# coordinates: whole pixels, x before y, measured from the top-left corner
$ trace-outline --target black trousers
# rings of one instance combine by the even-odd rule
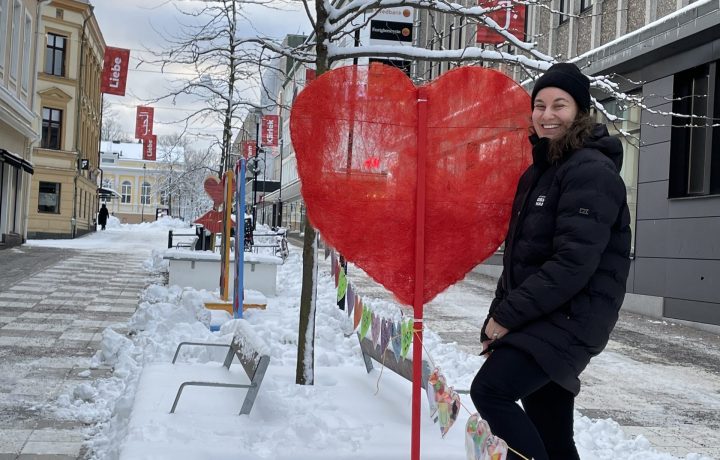
[[[573,425],[574,395],[551,380],[533,358],[525,352],[512,347],[504,346],[492,351],[486,361],[475,377],[471,387],[471,397],[481,417],[487,421],[493,433],[506,441],[507,445],[529,459],[540,460],[579,460],[573,437]],[[523,458],[509,450],[507,460],[519,460]],[[524,410],[517,403],[518,399],[522,401]]]

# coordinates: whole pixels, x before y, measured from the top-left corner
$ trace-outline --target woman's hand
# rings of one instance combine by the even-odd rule
[[[487,325],[485,329],[485,334],[489,337],[489,343],[501,338],[509,332],[509,330],[498,323],[493,319],[495,318],[490,318]]]

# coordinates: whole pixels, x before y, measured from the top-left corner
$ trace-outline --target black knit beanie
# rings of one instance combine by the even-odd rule
[[[579,69],[574,63],[558,63],[551,66],[536,82],[532,91],[531,104],[531,110],[534,109],[534,101],[538,92],[544,88],[549,87],[554,87],[562,89],[571,95],[577,104],[580,112],[588,112],[590,107],[590,81]]]

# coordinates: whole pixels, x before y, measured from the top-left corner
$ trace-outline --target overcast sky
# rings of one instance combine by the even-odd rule
[[[156,31],[172,34],[181,30],[181,23],[189,20],[187,16],[182,16],[174,5],[184,9],[198,3],[190,0],[91,0],[101,30],[107,46],[131,49],[130,68],[125,97],[105,95],[105,104],[109,103],[117,119],[128,133],[134,133],[135,106],[146,104],[149,100],[166,94],[171,79],[184,78],[189,69],[174,68],[171,74],[161,74],[158,69],[145,64],[136,70],[140,57],[147,56],[146,48],[157,50],[166,48],[166,43]],[[287,3],[280,6],[283,10],[271,9],[257,5],[250,5],[244,12],[246,17],[238,25],[240,34],[244,36],[260,34],[280,39],[288,34],[307,34],[312,30],[301,4],[296,2],[293,6]],[[175,122],[189,112],[196,111],[198,102],[184,100],[173,106],[169,100],[151,105],[155,106],[155,134],[169,134],[179,132],[182,128]],[[195,132],[211,132],[216,135],[221,132],[221,126],[216,124],[203,126],[198,124],[193,127]],[[208,141],[198,138],[199,147],[204,147]]]

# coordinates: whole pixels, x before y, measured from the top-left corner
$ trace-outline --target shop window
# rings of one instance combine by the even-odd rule
[[[713,126],[713,118],[720,117],[720,96],[716,90],[718,85],[717,63],[713,62],[675,75],[673,93],[673,113],[687,116],[673,116],[672,120],[669,198],[700,196],[720,193],[720,129]]]
[[[126,204],[127,204],[131,203],[132,195],[132,184],[128,181],[124,181],[121,185],[121,203]]]
[[[42,112],[43,117],[42,122],[42,137],[41,146],[42,148],[59,150],[61,147],[62,112],[61,110],[51,108],[43,107]]]
[[[61,184],[59,183],[45,182],[39,182],[38,208],[38,212],[60,214],[60,198]]]

